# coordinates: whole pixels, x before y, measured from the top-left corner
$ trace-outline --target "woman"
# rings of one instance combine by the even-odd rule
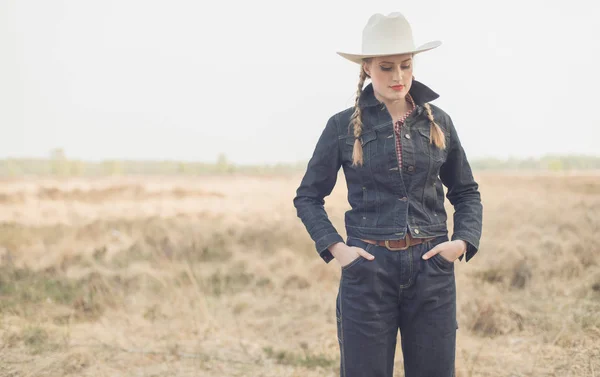
[[[362,54],[337,53],[343,57],[360,65],[360,77],[355,105],[332,116],[328,121],[318,141],[294,200],[297,213],[314,242],[319,255],[327,263],[335,258],[341,265],[341,276],[336,305],[337,324],[341,358],[340,373],[342,377],[392,377],[397,335],[400,330],[406,377],[435,377],[454,376],[456,332],[456,299],[454,261],[466,255],[466,262],[477,252],[482,229],[482,205],[478,187],[450,116],[429,102],[440,96],[413,77],[413,58],[415,54],[433,49],[442,43],[436,40],[415,49],[410,25],[401,13],[373,14],[363,31]],[[324,208],[324,199],[334,188],[340,166],[344,169],[351,209],[345,213],[346,243],[330,222]],[[448,236],[442,183],[447,187],[447,198],[454,207],[454,229],[451,241]],[[366,79],[372,81],[363,89]]]

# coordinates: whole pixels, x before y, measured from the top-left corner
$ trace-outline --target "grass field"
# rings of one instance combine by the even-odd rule
[[[150,177],[86,178],[63,180],[44,178],[0,180],[0,376],[290,376],[338,376],[339,352],[336,335],[335,302],[340,275],[338,261],[325,264],[318,256],[291,202],[301,176]],[[600,376],[600,173],[492,173],[477,174],[484,206],[484,226],[479,253],[469,262],[456,262],[458,311],[457,376],[572,376]],[[342,175],[335,190],[326,200],[326,209],[339,232],[344,236],[343,213],[348,207]],[[395,376],[403,376],[402,353],[397,348]]]

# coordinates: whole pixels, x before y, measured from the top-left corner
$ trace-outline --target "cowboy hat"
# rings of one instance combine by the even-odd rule
[[[431,41],[416,48],[413,39],[411,27],[407,19],[399,12],[393,12],[386,16],[380,13],[372,14],[363,30],[362,37],[362,53],[354,53],[336,52],[341,56],[355,63],[361,64],[363,58],[411,53],[414,54],[430,50],[441,45],[441,41]]]

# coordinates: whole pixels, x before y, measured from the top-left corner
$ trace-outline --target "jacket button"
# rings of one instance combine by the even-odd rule
[[[414,170],[414,166],[410,165],[409,167],[408,165],[408,170],[409,172],[413,172]]]
[[[408,140],[409,139],[411,138],[410,135],[410,134],[405,134],[405,136]]]

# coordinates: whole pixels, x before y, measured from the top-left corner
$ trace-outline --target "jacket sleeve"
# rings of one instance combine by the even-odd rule
[[[306,171],[296,192],[296,196],[293,200],[297,213],[315,244],[316,249],[322,259],[328,264],[334,258],[327,247],[338,242],[345,242],[330,221],[324,207],[324,198],[331,193],[336,183],[338,172],[341,166],[337,126],[337,121],[333,115],[328,121],[317,143],[312,156],[308,163]]]
[[[447,115],[447,129],[450,135],[449,149],[447,159],[440,168],[440,178],[442,182],[448,189],[446,196],[454,208],[454,215],[453,220],[454,228],[451,240],[464,240],[467,244],[467,249],[465,254],[467,262],[477,253],[482,232],[482,217],[483,209],[480,192],[478,190],[478,184],[474,179],[466,154],[462,146],[456,130],[450,117]],[[462,261],[463,255],[458,258]]]

